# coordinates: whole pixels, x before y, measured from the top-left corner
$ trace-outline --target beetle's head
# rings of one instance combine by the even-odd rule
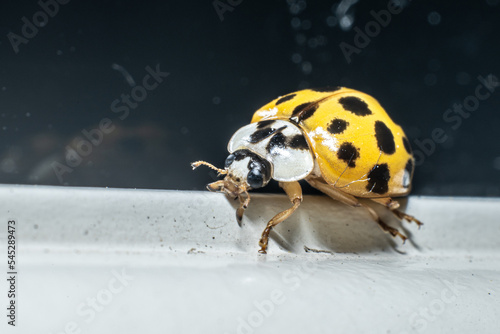
[[[208,184],[207,189],[214,192],[223,192],[232,197],[239,199],[240,205],[236,212],[236,218],[238,222],[241,222],[244,210],[247,208],[250,201],[248,190],[263,187],[270,181],[272,173],[272,164],[265,159],[247,149],[239,149],[230,154],[226,159],[225,165],[225,169],[220,169],[204,161],[199,161],[192,163],[193,169],[203,165],[207,166],[217,171],[221,175],[226,175],[224,179]]]
[[[235,196],[250,189],[256,189],[267,185],[271,178],[271,164],[266,160],[251,151],[245,149],[241,149],[234,152],[227,157],[225,163],[225,169],[228,173],[224,179],[224,191],[231,196]],[[211,187],[212,183],[208,185],[209,190],[214,191]]]
[[[195,168],[203,164],[219,172],[226,175],[224,179],[208,184],[206,189],[216,192],[224,192],[232,197],[237,197],[242,193],[247,193],[248,190],[260,188],[268,184],[271,178],[272,172],[272,166],[270,162],[256,154],[246,149],[242,149],[232,152],[226,159],[224,169],[219,169],[205,162],[196,162],[191,165]]]

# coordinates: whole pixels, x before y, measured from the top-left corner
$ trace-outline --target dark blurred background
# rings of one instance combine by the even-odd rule
[[[500,196],[500,171],[499,116],[500,86],[487,88],[479,78],[500,78],[500,0],[460,1],[284,1],[217,0],[213,1],[93,1],[64,0],[2,1],[0,15],[0,183],[171,189],[201,189],[216,176],[207,169],[191,170],[189,162],[202,159],[222,166],[227,153],[226,145],[233,132],[249,122],[255,110],[278,96],[304,88],[342,85],[363,91],[376,97],[396,122],[403,126],[415,151],[423,152],[415,174],[413,195]],[[432,132],[443,128],[446,138],[432,141]],[[461,104],[467,107],[461,113],[451,110]],[[425,144],[426,149],[419,148],[415,140]],[[483,100],[476,98],[478,88]]]

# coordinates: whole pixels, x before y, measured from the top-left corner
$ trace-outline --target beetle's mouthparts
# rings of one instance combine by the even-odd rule
[[[220,180],[209,184],[206,186],[209,191],[214,192],[224,192],[224,181],[222,180]]]

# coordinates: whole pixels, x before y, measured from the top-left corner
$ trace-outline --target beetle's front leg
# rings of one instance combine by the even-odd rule
[[[239,225],[239,223],[241,223],[244,211],[246,210],[249,204],[250,200],[250,196],[247,191],[246,193],[245,191],[246,197],[246,198],[243,197],[242,194],[238,195],[238,198],[240,202],[240,205],[236,212],[236,217]]]
[[[266,251],[268,243],[269,235],[273,227],[277,225],[287,219],[299,206],[303,198],[302,195],[302,190],[299,182],[295,181],[296,182],[280,182],[279,184],[281,188],[283,188],[293,205],[292,207],[284,211],[279,213],[272,218],[268,223],[262,234],[259,244],[261,248],[258,253],[266,254]]]

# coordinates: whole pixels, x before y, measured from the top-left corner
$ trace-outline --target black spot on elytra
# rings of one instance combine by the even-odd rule
[[[403,177],[403,187],[406,188],[410,188],[412,175],[413,175],[413,158],[410,158],[406,163],[405,169],[405,173]]]
[[[345,131],[345,130],[349,124],[348,122],[342,119],[335,119],[333,120],[332,120],[327,128],[328,131],[332,134],[339,134]]]
[[[343,106],[344,109],[349,111],[353,113],[358,116],[365,116],[370,115],[373,113],[372,112],[368,107],[367,103],[361,99],[357,97],[353,96],[346,96],[348,97],[343,97],[339,99],[339,103]]]
[[[383,194],[388,192],[389,188],[388,183],[390,179],[390,174],[389,170],[388,165],[384,163],[385,164],[375,165],[369,173],[368,176],[369,179],[366,188],[369,192],[373,192],[379,194]]]
[[[289,142],[289,146],[294,149],[305,150],[309,148],[309,147],[306,140],[303,135],[295,135],[295,136],[291,138]]]
[[[403,143],[406,151],[410,154],[412,154],[412,149],[410,144],[407,138],[405,137],[403,137]]]
[[[302,104],[301,104],[295,107],[292,113],[292,117],[297,115],[309,106],[313,104],[315,102],[307,102]]]
[[[298,123],[312,116],[319,106],[319,104],[315,102],[307,102],[302,104],[301,104],[294,108],[291,118],[297,117],[297,123]]]
[[[358,150],[352,143],[348,142],[344,142],[340,147],[337,153],[337,157],[342,160],[346,162],[348,166],[352,168],[356,166],[355,162],[358,157],[359,159],[359,152]]]
[[[250,135],[249,142],[254,144],[259,142],[263,140],[271,135],[275,132],[276,132],[276,129],[270,127],[268,128],[264,128],[256,131]]]
[[[410,175],[411,176],[413,172],[414,167],[413,163],[413,159],[410,158],[407,163],[405,167],[405,169]]]
[[[261,121],[257,123],[257,129],[261,129],[266,127],[275,122],[275,120],[263,120],[265,121]]]
[[[286,146],[286,137],[280,132],[276,134],[270,139],[270,140],[266,148],[268,152],[272,153],[272,151],[276,149],[285,148]]]
[[[391,130],[386,126],[384,122],[376,121],[375,124],[375,136],[377,140],[378,146],[382,152],[389,155],[395,153],[396,148],[393,134]]]
[[[276,105],[278,105],[285,102],[290,100],[294,98],[297,95],[295,94],[289,94],[291,95],[287,95],[278,99],[276,103]]]
[[[337,86],[333,87],[328,87],[314,88],[309,89],[316,92],[333,92],[341,89],[341,87],[340,86]]]
[[[407,172],[409,177],[408,182],[407,184],[403,184],[403,187],[408,188],[410,187],[411,181],[412,176],[414,168],[413,160],[411,157],[407,162],[406,166],[405,167],[406,172]]]

